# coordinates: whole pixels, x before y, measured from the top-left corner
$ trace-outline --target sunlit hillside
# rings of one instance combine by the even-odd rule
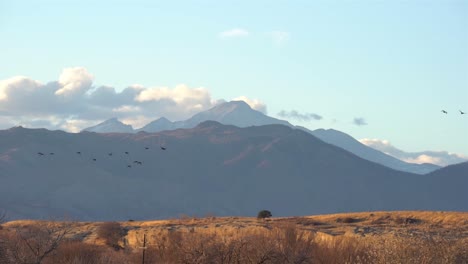
[[[63,258],[74,257],[81,260],[80,254],[91,255],[100,261],[95,263],[141,263],[144,245],[147,263],[238,263],[259,263],[263,258],[266,263],[465,263],[468,259],[468,213],[458,212],[405,211],[401,212],[371,212],[263,219],[240,217],[224,217],[208,216],[201,218],[185,216],[175,219],[152,221],[98,222],[79,222],[61,221],[55,222],[22,220],[5,223],[1,232],[2,236],[11,239],[1,245],[12,246],[11,240],[22,243],[28,241],[47,243],[41,229],[53,237],[63,235],[54,253],[46,256],[44,263],[58,263]],[[21,250],[29,251],[26,247]],[[291,260],[302,260],[297,262]]]

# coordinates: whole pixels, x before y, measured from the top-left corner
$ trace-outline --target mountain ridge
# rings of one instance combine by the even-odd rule
[[[156,133],[122,134],[79,133],[73,134],[60,131],[17,129],[0,131],[0,207],[6,209],[13,218],[42,218],[67,214],[73,217],[86,220],[122,220],[134,218],[161,218],[176,217],[181,214],[200,215],[211,213],[218,215],[254,215],[262,208],[272,209],[279,216],[285,216],[353,211],[386,210],[467,210],[466,204],[459,199],[466,196],[467,177],[458,175],[451,181],[444,180],[444,175],[419,175],[393,170],[382,165],[365,160],[343,149],[324,142],[306,132],[281,125],[270,125],[242,128],[209,120],[192,129],[180,129]],[[162,141],[166,150],[160,148]]]
[[[231,101],[216,106],[206,111],[201,112],[184,121],[180,121],[172,122],[163,117],[151,122],[143,127],[133,132],[139,132],[143,131],[151,133],[182,128],[192,128],[204,121],[213,120],[224,124],[235,125],[239,127],[257,126],[271,124],[279,124],[301,129],[308,132],[326,142],[352,152],[363,158],[386,166],[398,170],[421,174],[425,174],[441,167],[433,164],[414,164],[405,162],[386,154],[367,146],[350,136],[337,130],[332,130],[318,129],[313,131],[303,127],[295,126],[286,121],[270,117],[258,111],[252,109],[248,104],[243,101]]]

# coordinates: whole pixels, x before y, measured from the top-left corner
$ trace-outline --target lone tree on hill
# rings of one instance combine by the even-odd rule
[[[272,215],[270,211],[266,210],[262,210],[258,213],[257,218],[259,219],[263,219],[267,218],[272,217]]]

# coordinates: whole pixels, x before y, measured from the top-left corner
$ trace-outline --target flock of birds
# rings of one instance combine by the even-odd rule
[[[445,110],[441,110],[442,113],[447,114],[449,113]],[[467,113],[465,112],[464,112],[460,110],[459,111],[461,115],[462,113],[462,115]]]
[[[133,165],[143,165],[143,163],[142,161],[134,160],[133,163]],[[46,155],[46,153],[42,152],[37,152],[37,155],[42,156]],[[166,147],[162,146],[160,146],[160,149],[164,151],[164,150],[168,149]],[[130,156],[130,152],[126,151],[125,150],[124,154]],[[77,151],[76,154],[78,155],[82,155],[81,151]],[[111,156],[113,156],[113,154],[114,153],[110,152],[106,155]],[[132,164],[128,164],[127,166],[128,168],[132,168]],[[97,161],[97,158],[92,158],[92,161],[95,162]],[[50,152],[49,155],[55,155],[55,153],[54,152]],[[149,150],[150,149],[149,147],[145,147],[145,150]]]

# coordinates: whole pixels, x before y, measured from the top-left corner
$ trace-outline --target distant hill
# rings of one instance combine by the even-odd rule
[[[360,157],[386,166],[393,169],[420,174],[426,174],[440,168],[440,166],[428,163],[422,164],[408,163],[393,157],[363,144],[349,135],[339,131],[331,129],[318,129],[310,132],[311,134],[328,143],[338,146],[355,154]]]
[[[468,176],[468,162],[464,162],[462,163],[457,164],[446,166],[448,167],[441,168],[437,170],[430,173],[429,175],[438,176],[457,177],[464,176]]]
[[[417,175],[394,170],[358,157],[347,151],[322,141],[307,132],[281,125],[269,125],[243,128],[207,121],[192,129],[180,129],[155,133],[126,134],[122,133],[104,134],[83,132],[76,134],[40,129],[15,128],[0,131],[0,208],[4,208],[12,218],[47,218],[66,215],[74,219],[89,220],[118,220],[164,218],[177,217],[181,214],[192,215],[238,215],[255,216],[260,209],[274,210],[276,216],[290,216],[355,211],[396,210],[425,210],[464,211],[468,210],[466,187],[468,183],[468,173],[462,169],[461,174],[449,177],[442,171],[437,174]],[[166,150],[161,150],[161,141]]]
[[[225,124],[241,127],[258,126],[272,124],[279,124],[288,126],[294,128],[299,128],[310,133],[324,141],[349,151],[363,158],[397,170],[420,174],[426,174],[441,167],[433,164],[416,164],[404,162],[391,156],[367,146],[350,136],[342,132],[331,129],[326,130],[320,129],[312,131],[302,127],[296,127],[286,121],[270,117],[260,112],[253,109],[243,101],[232,101],[221,104],[210,109],[199,113],[184,121],[173,122],[163,117],[151,122],[145,126],[134,131],[129,129],[123,124],[113,119],[109,120],[90,128],[84,130],[103,133],[116,132],[122,133],[141,132],[149,132],[151,133],[182,128],[192,128],[205,121],[216,121]]]

